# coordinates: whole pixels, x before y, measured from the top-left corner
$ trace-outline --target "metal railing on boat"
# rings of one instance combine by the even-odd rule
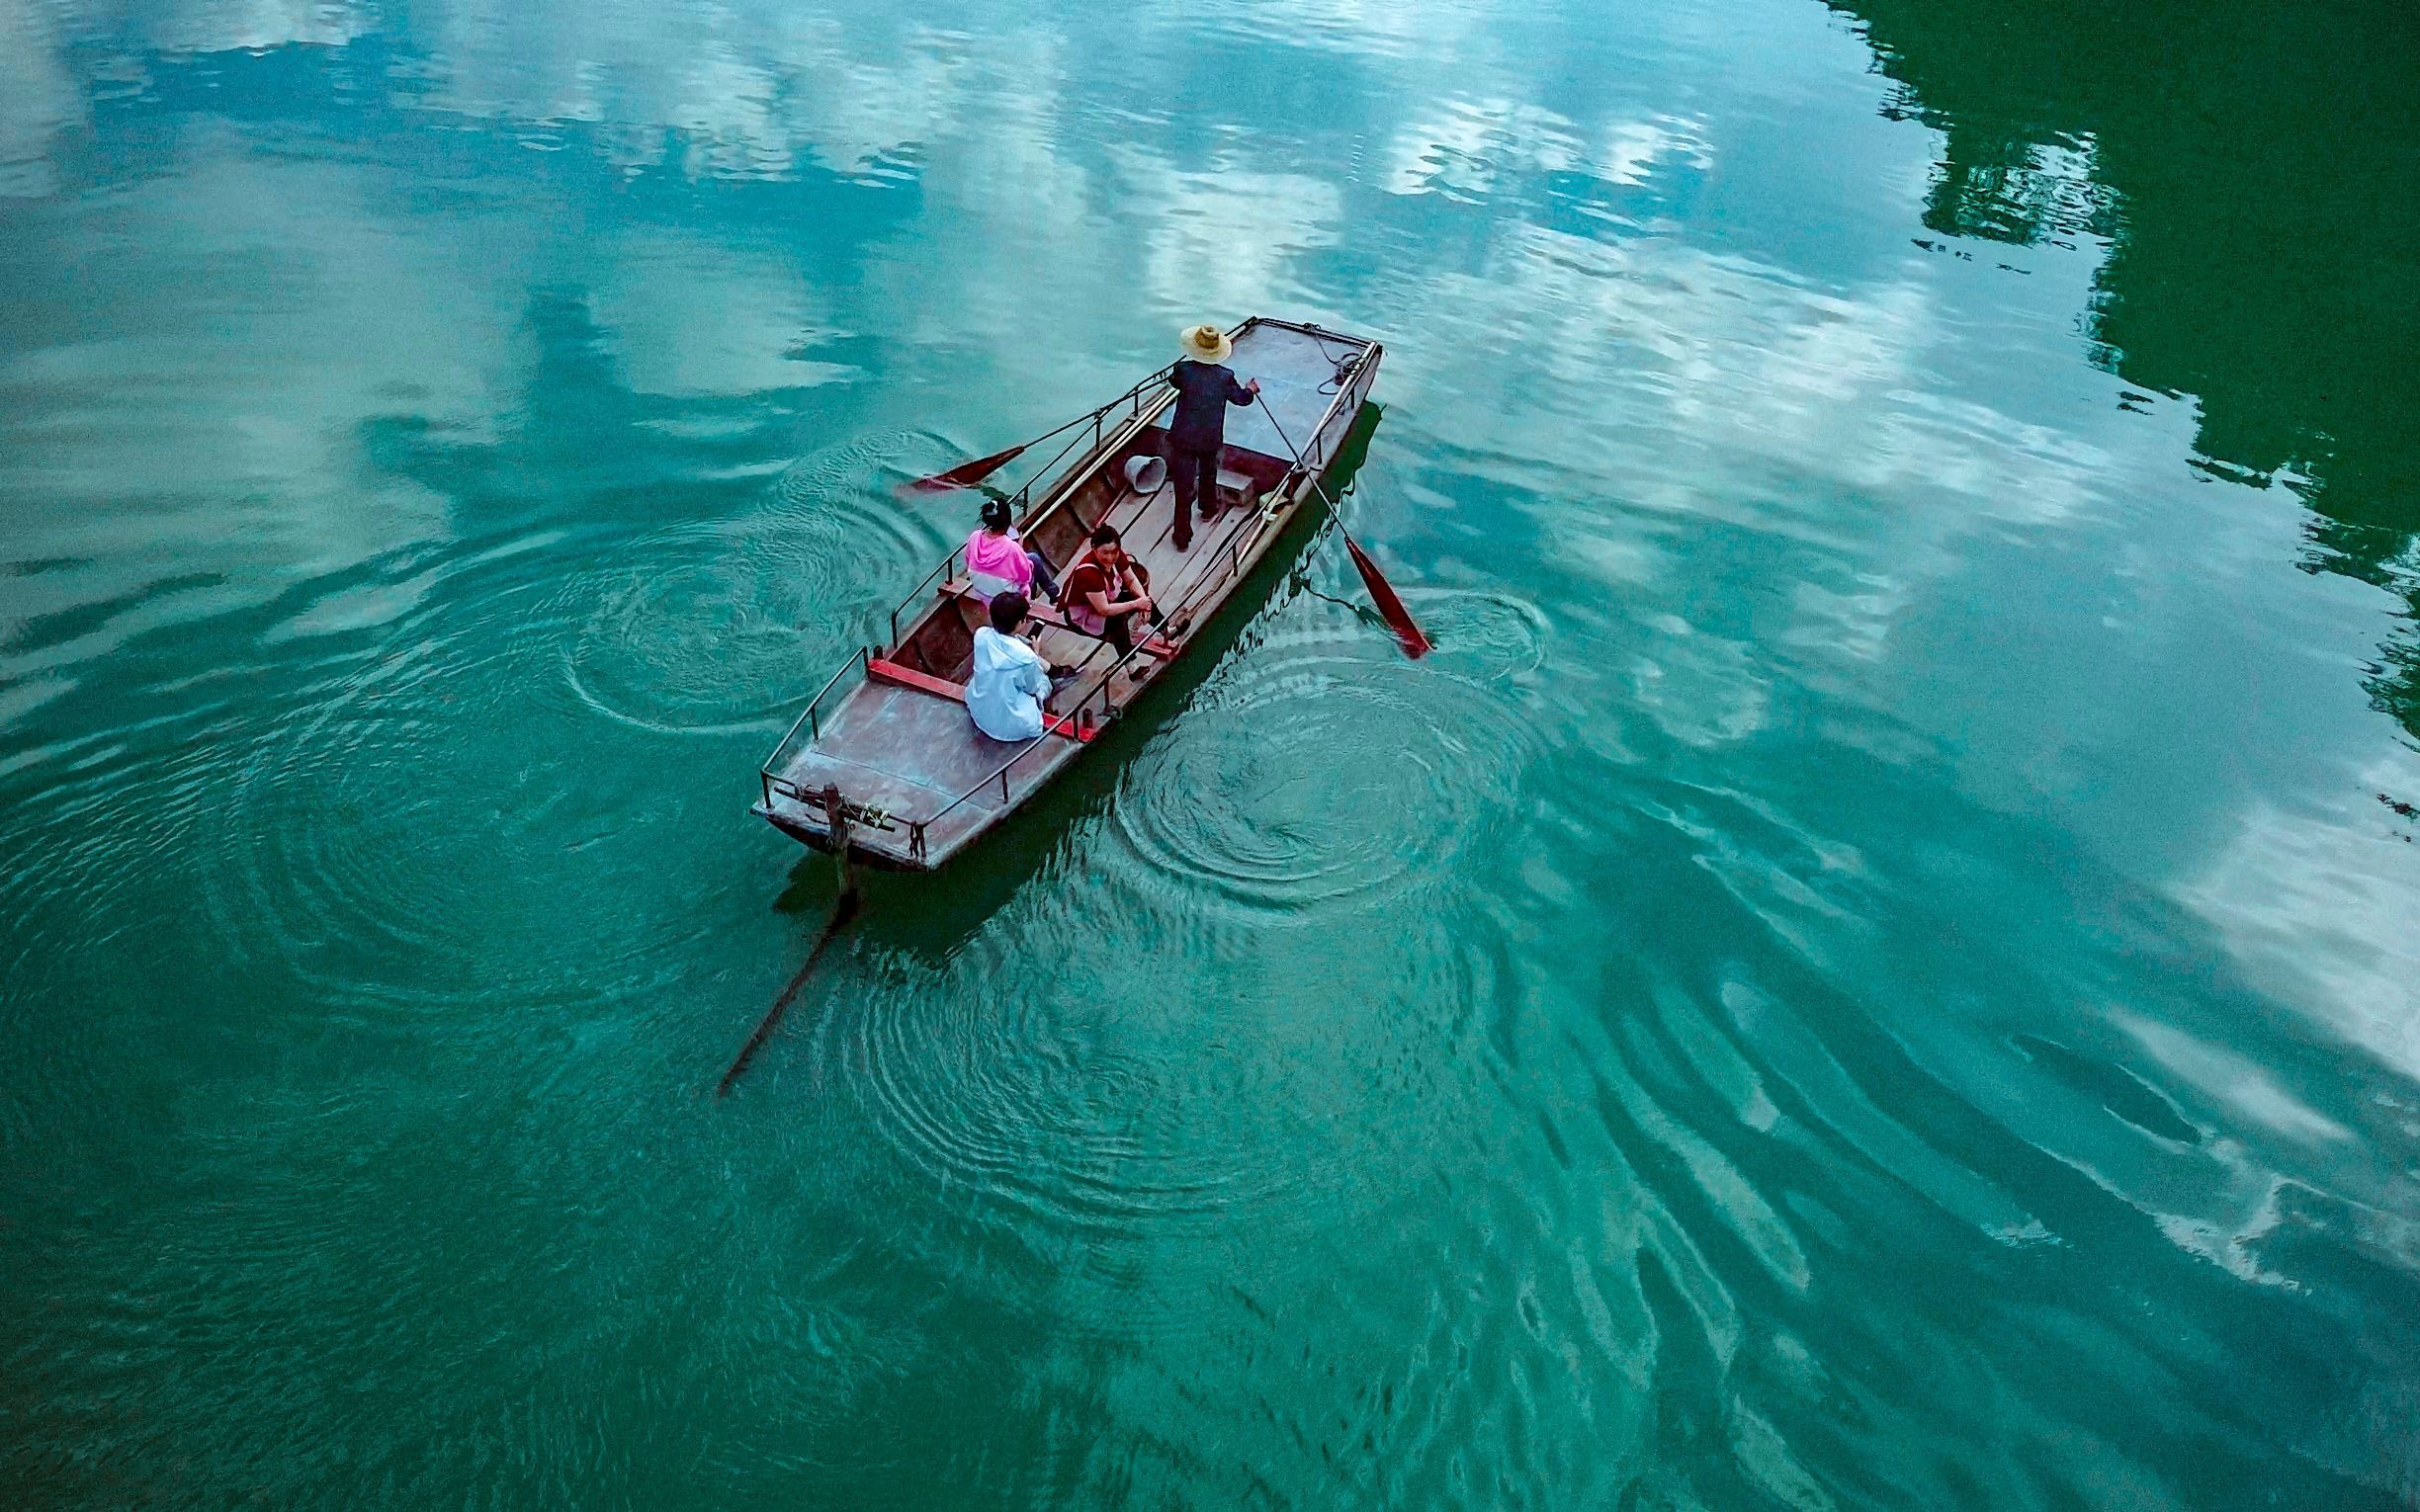
[[[1063,721],[1069,728],[1101,727],[1119,714],[1113,692],[1117,675],[1145,653],[1148,636],[1111,664],[1105,677],[1070,711],[1053,717],[1052,727],[1023,744],[1003,762],[933,813],[908,822],[911,860],[926,861],[928,828],[997,783],[1002,804],[1012,801],[1009,771],[1052,736]],[[1223,549],[1228,558],[1224,572],[1204,572],[1163,618],[1181,618],[1214,582],[1225,583],[1241,572],[1247,547],[1275,523],[1283,508],[1267,506],[1243,510],[1205,558]],[[800,801],[812,797],[774,774],[782,765],[802,723],[810,729],[810,740],[821,739],[817,708],[853,666],[864,672],[874,652],[862,647],[836,670],[786,733],[761,771],[767,808],[776,788]],[[1322,456],[1321,441],[1340,408],[1363,386],[1349,380],[1340,387],[1311,430],[1310,455],[1297,457],[1262,497],[1279,500],[1303,486],[1334,458]],[[1103,433],[1101,420],[1122,405],[1129,408],[1128,424],[1139,422],[1145,414],[1143,394],[1158,388],[1150,408],[1154,413],[1174,391],[1167,387],[1173,364],[1142,379],[1125,393],[1093,410],[1088,462],[1113,433]],[[962,548],[955,547],[889,611],[890,646],[898,646],[900,613],[920,601],[938,577],[953,576]],[[1021,520],[1030,509],[1035,485],[1051,475],[1084,438],[1080,431],[1009,497],[1014,514]],[[1091,666],[1110,643],[1100,639],[1077,666],[1080,672]],[[1297,327],[1347,341],[1355,339],[1314,326]],[[1101,713],[1096,720],[1090,713],[1096,700]],[[1051,485],[1065,484],[1064,474]]]
[[[1116,677],[1147,650],[1140,642],[1116,660],[1094,690],[1084,696],[1075,710],[1054,717],[1054,726],[1020,746],[1010,757],[940,809],[920,820],[909,820],[909,851],[912,859],[924,860],[926,828],[997,783],[1003,805],[1013,798],[1007,777],[1013,766],[1052,737],[1059,719],[1082,727],[1095,698],[1101,701],[1102,716],[1094,724],[1104,724],[1118,715],[1112,693]],[[1247,544],[1256,544],[1260,533],[1273,525],[1277,513],[1260,507],[1240,511],[1221,542],[1207,555],[1216,555],[1222,547],[1229,558],[1224,573],[1204,572],[1163,618],[1175,619],[1185,614],[1212,584],[1229,582],[1241,571]],[[1282,499],[1291,490],[1300,489],[1321,463],[1302,458],[1290,465],[1265,496]],[[1349,388],[1334,397],[1315,428],[1315,438],[1324,434]],[[1099,640],[1077,666],[1079,671],[1090,666],[1110,642]]]
[[[846,658],[794,721],[760,769],[769,807],[772,788],[788,786],[776,775],[787,763],[801,726],[808,728],[810,742],[820,738],[819,707],[853,667],[863,671],[870,654],[862,646]],[[1079,426],[1090,421],[1088,456],[1098,451],[1110,433],[1104,432],[1101,421],[1123,406],[1129,423],[1141,420],[1146,412],[1146,395],[1150,395],[1150,408],[1155,411],[1172,391],[1167,386],[1173,364],[1153,372],[1121,394],[1073,423]],[[899,645],[901,614],[923,599],[936,579],[954,575],[963,547],[955,547],[888,612],[889,647]],[[1080,429],[1064,448],[1034,471],[1010,498],[1012,511],[1019,519],[1029,512],[1036,485],[1049,478],[1055,487],[1065,477],[1053,478],[1054,469],[1060,469],[1088,433]]]

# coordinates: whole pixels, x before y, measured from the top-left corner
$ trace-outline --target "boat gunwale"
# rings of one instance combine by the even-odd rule
[[[1268,458],[1285,467],[1266,495],[1278,502],[1241,510],[1220,546],[1202,553],[1202,560],[1228,555],[1226,570],[1206,570],[1169,614],[1201,613],[1186,641],[1217,619],[1315,491],[1327,497],[1320,481],[1341,451],[1343,438],[1328,436],[1348,400],[1356,411],[1366,402],[1385,349],[1383,342],[1304,322],[1254,315],[1233,329],[1233,341],[1261,325],[1351,344],[1357,351],[1352,378],[1338,388],[1309,430],[1293,458]],[[933,871],[1012,813],[1088,748],[1088,742],[1066,741],[1066,754],[1051,759],[1021,795],[1006,794],[969,832],[950,841],[939,861],[926,859],[925,831],[993,786],[1051,739],[1057,720],[941,807],[919,818],[884,814],[908,825],[906,852],[851,839],[852,853],[877,865],[911,871]],[[824,795],[776,775],[802,724],[809,724],[818,706],[855,665],[864,671],[876,652],[863,646],[848,657],[793,723],[760,769],[763,797],[754,809],[786,834],[818,849],[830,849],[829,827],[809,822],[821,812]],[[1162,382],[1162,391],[1096,440],[1089,454],[1070,463],[1018,523],[1027,531],[1050,519],[1161,415],[1176,395],[1163,368],[1093,413],[1104,414]],[[910,622],[907,637],[899,635],[898,613],[915,603],[961,553],[955,546],[891,612],[893,636],[884,653],[895,652],[947,606],[935,602]],[[1113,661],[1096,687],[1059,718],[1072,721],[1100,698],[1103,729],[1122,713],[1110,694],[1117,674],[1146,654],[1147,639]],[[773,800],[776,788],[804,811],[794,817],[781,811]],[[1010,497],[1027,499],[1058,458]],[[1102,639],[1077,665],[1089,667],[1108,643]],[[822,739],[818,727],[806,749],[814,751]],[[870,671],[850,696],[872,681]],[[1313,462],[1325,446],[1330,455]]]
[[[1070,425],[1103,415],[1131,399],[1138,407],[1118,428],[1105,434],[1096,431],[1091,454],[1070,464],[1067,471],[1045,490],[1041,506],[1031,507],[1031,489],[1074,450],[1075,441],[1024,482],[1010,499],[1027,501],[1029,511],[1018,524],[1024,530],[1048,517],[1063,501],[1069,485],[1086,480],[1096,470],[1099,462],[1155,418],[1175,393],[1167,382],[1172,363],[1132,384],[1129,389]],[[769,777],[803,725],[811,723],[820,705],[855,662],[861,665],[870,658],[870,648],[859,647],[844,658],[829,680],[810,699],[759,769]],[[938,563],[889,610],[891,640],[886,649],[896,649],[903,641],[897,621],[901,612],[916,602],[935,580],[956,563],[964,547],[954,545]],[[1147,408],[1141,405],[1140,395],[1157,384],[1164,387]],[[1240,334],[1262,317],[1252,317],[1232,334]],[[820,737],[820,731],[811,729],[811,739]]]
[[[1253,518],[1239,518],[1228,530],[1230,565],[1224,579],[1215,579],[1206,571],[1168,613],[1171,618],[1185,614],[1195,598],[1215,581],[1223,583],[1223,591],[1206,605],[1205,625],[1214,619],[1243,578],[1241,538],[1247,525],[1254,522]],[[1283,491],[1290,481],[1292,497],[1275,509],[1262,508],[1253,512],[1257,528],[1251,534],[1256,547],[1260,536],[1283,528],[1280,520],[1289,520],[1302,501],[1303,481],[1315,479],[1306,457],[1297,456],[1274,487]],[[1075,489],[1095,475],[1117,448],[1104,448],[1100,455],[1054,488],[1048,502],[1035,512],[1030,523],[1038,523],[1064,504]],[[1013,757],[923,822],[934,822],[1005,774],[1023,755],[1044,743],[1055,730],[1055,725],[1034,738]],[[1362,385],[1355,381],[1340,387],[1309,432],[1314,444],[1327,433],[1346,395]],[[1149,654],[1147,636],[1112,664],[1096,692],[1105,698],[1115,676],[1138,658]],[[1361,350],[1355,373],[1380,346],[1374,340],[1342,338],[1359,342]],[[1144,425],[1156,417],[1174,396],[1173,390],[1139,418]],[[1236,337],[1264,321],[1255,315],[1237,328]],[[1106,641],[1099,641],[1079,666],[1088,666]],[[1093,695],[1087,694],[1075,713],[1080,714]],[[1216,556],[1216,547],[1204,552],[1204,561]],[[1115,707],[1108,708],[1109,716],[1115,717]]]

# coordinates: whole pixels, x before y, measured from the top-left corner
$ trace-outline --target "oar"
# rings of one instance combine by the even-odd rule
[[[1371,598],[1409,657],[1417,659],[1432,648],[1432,641],[1424,633],[1382,572],[1342,524],[1340,506],[1312,471],[1276,418],[1274,411],[1264,397],[1260,403],[1269,423],[1331,510],[1350,557]]]
[[[1022,444],[962,464],[942,472],[915,479],[902,485],[902,492],[936,492],[976,485],[1030,448],[1076,427],[1093,420],[1101,411],[1093,411],[1077,417]]]
[[[852,889],[842,894],[838,900],[832,917],[809,954],[805,962],[761,1020],[718,1084],[717,1096],[726,1096],[776,1027],[805,984],[826,946],[854,918],[859,906],[859,894]]]
[[[1105,411],[1094,411],[1080,416],[1015,447],[962,464],[942,472],[915,479],[901,486],[903,492],[937,492],[976,485],[1030,448],[1076,427],[1089,422]]]
[[[902,492],[935,492],[976,485],[1030,448],[1074,428],[1096,420],[1147,387],[1166,378],[1169,370],[1163,369],[1117,399],[1075,418],[1020,445],[901,485]]]
[[[903,492],[938,492],[975,485],[1033,446],[1058,432],[1051,432],[1020,445],[963,464],[943,472],[918,478],[902,485]]]
[[[1432,643],[1413,619],[1408,610],[1374,562],[1340,521],[1338,527],[1348,552],[1372,600],[1395,633],[1410,658],[1417,659],[1432,648]]]
[[[839,880],[840,888],[832,915],[804,962],[751,1034],[718,1084],[717,1097],[726,1096],[776,1027],[805,984],[825,948],[858,913],[862,902],[849,866],[848,821],[836,786],[827,786],[823,796]]]

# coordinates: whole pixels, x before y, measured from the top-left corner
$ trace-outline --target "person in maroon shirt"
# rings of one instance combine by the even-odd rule
[[[1122,659],[1134,649],[1130,624],[1138,614],[1155,626],[1163,619],[1150,595],[1148,570],[1124,550],[1118,531],[1104,524],[1092,533],[1088,549],[1061,576],[1060,603],[1070,622],[1080,630],[1107,639]]]
[[[1204,521],[1217,513],[1216,479],[1223,443],[1224,413],[1229,404],[1249,405],[1260,390],[1257,378],[1240,384],[1232,371],[1223,365],[1233,352],[1233,341],[1215,326],[1207,323],[1187,328],[1180,337],[1184,355],[1173,367],[1170,379],[1178,394],[1170,429],[1168,462],[1175,484],[1174,547],[1180,551],[1189,549],[1197,499]]]

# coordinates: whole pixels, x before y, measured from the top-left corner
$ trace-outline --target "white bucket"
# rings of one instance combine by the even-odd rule
[[[1148,496],[1154,494],[1167,482],[1167,468],[1164,460],[1157,456],[1143,455],[1130,458],[1125,465],[1125,475],[1131,488],[1139,495]]]

